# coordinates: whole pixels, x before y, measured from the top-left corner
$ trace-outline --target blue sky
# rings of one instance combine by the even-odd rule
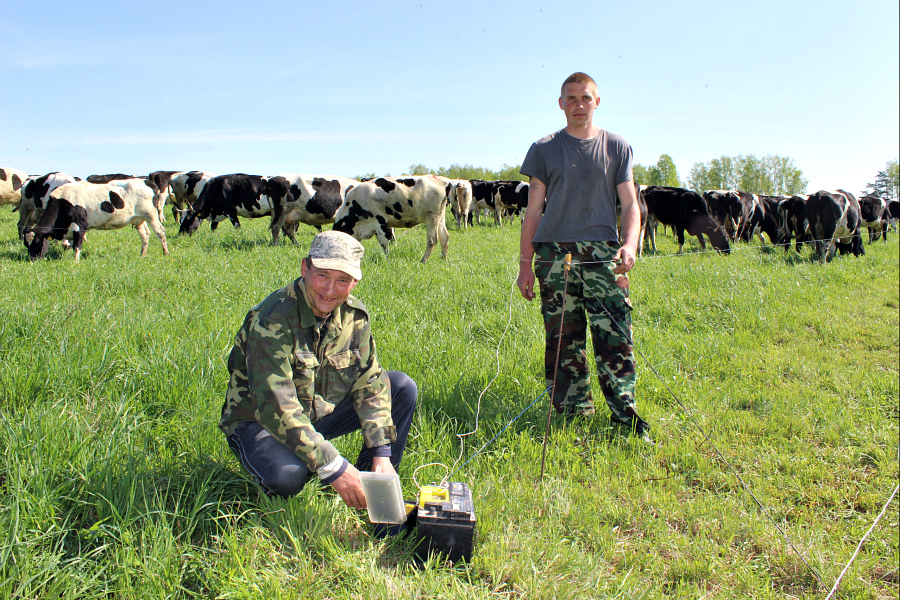
[[[495,169],[520,163],[531,142],[565,125],[556,101],[562,79],[575,70],[587,72],[598,81],[601,98],[596,124],[623,136],[633,145],[636,162],[653,165],[664,152],[672,156],[683,179],[694,164],[724,155],[775,154],[791,157],[809,180],[809,191],[841,187],[857,193],[900,152],[900,76],[897,1],[831,1],[827,0],[538,2],[217,2],[1,2],[0,71],[5,90],[0,105],[0,164],[37,174],[57,170],[80,176],[108,172],[145,173],[155,170],[205,170],[217,173],[402,174],[414,163],[434,168],[459,163]]]

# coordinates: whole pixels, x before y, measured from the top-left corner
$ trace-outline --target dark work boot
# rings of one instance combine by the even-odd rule
[[[640,417],[631,406],[627,410],[629,414],[627,420],[622,420],[613,415],[610,417],[612,422],[624,427],[628,428],[630,433],[637,436],[643,441],[649,444],[654,444],[650,435],[650,425]]]

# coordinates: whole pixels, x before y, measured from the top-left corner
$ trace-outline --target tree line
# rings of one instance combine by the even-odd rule
[[[780,195],[789,196],[807,193],[808,181],[792,158],[769,154],[761,158],[752,155],[720,156],[709,161],[694,164],[686,180],[682,180],[670,155],[662,154],[655,165],[632,164],[634,180],[639,184],[687,188],[699,193],[709,190],[738,190],[761,195]],[[466,164],[455,164],[433,170],[423,164],[411,164],[407,175],[437,175],[454,179],[479,180],[528,180],[519,171],[521,165],[503,164],[498,171]],[[884,170],[878,172],[874,183],[869,183],[861,195],[869,194],[888,199],[900,199],[900,168],[896,159],[888,162]],[[356,176],[360,180],[374,178],[374,174]]]

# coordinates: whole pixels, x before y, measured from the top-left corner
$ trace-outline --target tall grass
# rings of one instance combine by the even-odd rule
[[[410,539],[376,540],[364,514],[349,510],[331,490],[312,484],[290,501],[264,497],[239,469],[216,426],[226,384],[225,357],[248,308],[295,277],[314,230],[301,230],[299,246],[270,247],[264,221],[178,239],[168,222],[172,255],[164,258],[155,239],[142,260],[134,231],[90,232],[79,265],[66,250],[52,249],[49,260],[31,264],[15,233],[14,215],[2,210],[0,221],[0,598],[821,598],[826,591],[713,449],[717,447],[829,587],[898,482],[898,330],[900,323],[897,239],[868,246],[865,257],[838,257],[829,264],[754,244],[722,257],[688,245],[681,256],[667,239],[632,272],[639,411],[652,425],[658,447],[647,446],[611,428],[605,415],[576,423],[552,422],[546,475],[539,480],[547,397],[528,410],[479,455],[472,455],[543,391],[543,330],[537,304],[523,301],[514,288],[519,227],[483,226],[452,232],[449,259],[419,264],[425,231],[401,230],[388,258],[373,240],[365,242],[364,276],[355,293],[371,310],[380,361],[389,369],[406,371],[419,385],[420,401],[401,475],[406,496],[415,497],[413,470],[428,462],[460,467],[452,478],[471,485],[478,519],[477,545],[471,565],[453,567],[435,559],[416,569]],[[841,598],[898,597],[897,505],[874,532],[840,587]],[[417,472],[418,483],[442,479],[447,469],[432,465]],[[352,458],[362,441],[349,435],[337,447]]]

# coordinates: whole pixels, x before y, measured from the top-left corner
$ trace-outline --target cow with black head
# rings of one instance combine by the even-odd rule
[[[719,252],[726,254],[730,252],[730,247],[724,230],[710,214],[706,203],[700,195],[693,191],[674,187],[651,186],[647,187],[641,186],[641,191],[647,206],[648,218],[654,218],[664,225],[670,225],[675,228],[679,246],[678,252],[682,253],[685,240],[684,232],[697,237],[703,251],[706,247],[704,236],[708,237],[711,244]],[[649,231],[653,251],[656,251],[655,236],[652,227]]]

